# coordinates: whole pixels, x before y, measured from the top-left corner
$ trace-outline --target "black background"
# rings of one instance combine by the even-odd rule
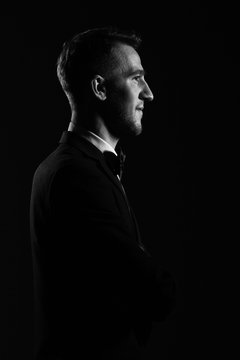
[[[113,6],[89,5],[51,11],[36,6],[20,10],[1,17],[1,115],[1,206],[3,214],[1,228],[1,263],[3,267],[1,321],[4,336],[1,340],[1,359],[32,359],[32,315],[33,307],[31,253],[29,234],[29,203],[32,177],[35,169],[41,160],[55,148],[63,130],[67,128],[70,112],[67,101],[57,80],[55,63],[63,42],[76,33],[92,27],[111,25],[133,29],[140,33],[143,39],[141,55],[143,65],[147,72],[147,80],[155,96],[154,101],[145,107],[143,122],[143,132],[139,137],[122,140],[127,155],[126,166],[123,180],[128,196],[137,216],[145,243],[159,264],[172,272],[176,278],[178,289],[178,304],[176,314],[164,324],[155,324],[146,352],[146,359],[200,359],[215,358],[217,352],[222,353],[226,339],[220,340],[227,331],[224,322],[222,297],[229,292],[225,270],[229,263],[229,247],[230,229],[237,218],[228,202],[235,197],[233,187],[237,166],[237,138],[239,87],[239,22],[236,9],[229,7],[180,7],[148,6],[151,4],[126,5],[113,3]]]

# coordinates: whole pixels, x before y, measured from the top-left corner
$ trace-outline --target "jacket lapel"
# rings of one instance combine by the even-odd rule
[[[103,155],[99,149],[94,146],[94,145],[84,138],[72,132],[64,131],[61,138],[59,142],[62,144],[68,144],[75,147],[82,152],[87,156],[97,161],[102,170],[105,174],[112,182],[118,190],[123,197],[129,211],[130,216],[132,219],[136,232],[137,241],[141,249],[147,253],[148,253],[142,242],[138,225],[133,211],[130,206],[124,189],[121,183],[117,178],[112,172],[107,164]]]
[[[103,155],[99,149],[94,146],[94,145],[84,138],[75,133],[68,131],[64,131],[59,142],[62,144],[68,144],[78,149],[82,152],[87,156],[97,161],[102,170],[113,183],[120,192],[122,195],[129,209],[129,205],[123,188],[120,182],[112,172],[107,165]]]

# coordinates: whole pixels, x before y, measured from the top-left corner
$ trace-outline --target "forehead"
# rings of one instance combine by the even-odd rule
[[[140,57],[137,51],[131,46],[124,44],[119,43],[115,46],[113,50],[113,54],[115,59],[115,64],[113,72],[116,73],[128,74],[137,70],[143,70]]]

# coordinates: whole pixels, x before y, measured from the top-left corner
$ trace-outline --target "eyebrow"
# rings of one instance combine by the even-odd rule
[[[131,76],[137,75],[144,76],[146,75],[146,71],[143,69],[138,69],[136,70],[130,70],[128,75]]]

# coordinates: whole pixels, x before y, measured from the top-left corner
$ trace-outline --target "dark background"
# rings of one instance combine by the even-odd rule
[[[67,127],[70,116],[70,109],[56,77],[55,63],[63,42],[76,33],[91,27],[114,25],[135,30],[141,34],[143,41],[141,56],[143,65],[147,72],[147,80],[155,96],[155,101],[145,107],[143,122],[143,132],[140,137],[122,140],[127,156],[126,168],[123,180],[128,196],[137,216],[144,240],[159,265],[169,269],[176,278],[178,290],[178,302],[176,314],[165,323],[155,325],[146,351],[146,359],[200,359],[215,358],[217,350],[222,353],[226,341],[222,299],[228,291],[225,270],[229,261],[229,230],[236,217],[227,200],[235,198],[233,187],[237,166],[237,138],[239,87],[239,21],[236,9],[229,7],[167,7],[161,6],[151,7],[140,3],[131,7],[121,4],[79,6],[75,9],[48,11],[39,7],[18,10],[1,17],[1,110],[1,210],[1,263],[3,267],[1,321],[4,335],[1,339],[1,359],[32,359],[32,344],[33,308],[31,251],[29,235],[29,204],[32,178],[37,165],[56,147],[61,134]]]

